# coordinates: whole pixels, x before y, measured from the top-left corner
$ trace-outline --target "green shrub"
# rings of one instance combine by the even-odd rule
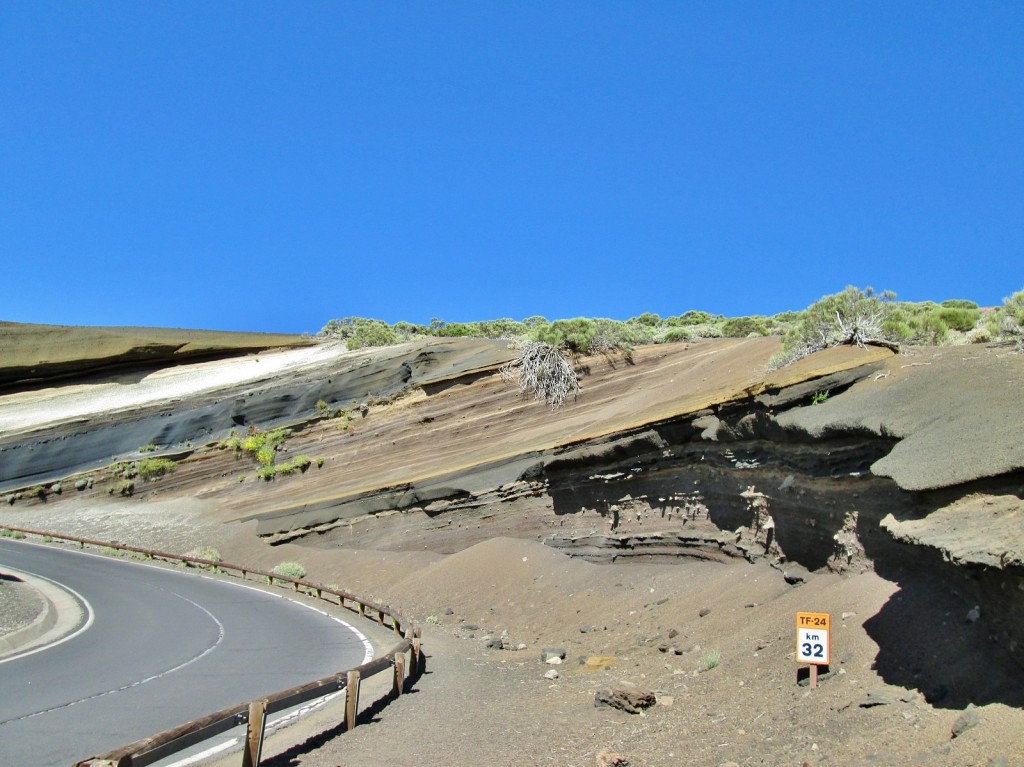
[[[398,334],[386,323],[379,320],[355,317],[348,317],[338,320],[331,320],[321,329],[320,334],[344,340],[348,349],[353,350],[365,347],[384,346],[395,344],[399,342]]]
[[[111,465],[111,470],[112,474],[115,478],[120,477],[126,479],[131,479],[137,476],[137,469],[135,463],[123,462],[119,462]]]
[[[129,479],[124,479],[119,486],[119,493],[121,496],[128,497],[134,494],[133,493],[135,488],[134,482]]]
[[[272,572],[277,575],[298,580],[305,578],[306,572],[305,568],[300,563],[293,561],[285,561],[274,567]]]
[[[655,343],[669,343],[690,341],[693,337],[691,331],[684,327],[670,327],[663,332],[660,337],[655,339]]]
[[[979,307],[977,303],[969,300],[957,299],[942,301],[941,306],[944,308],[973,310],[979,310]]]
[[[275,447],[284,443],[291,432],[289,429],[281,427],[267,432],[266,435],[266,443],[268,446]]]
[[[433,330],[431,334],[440,337],[486,337],[483,329],[479,323],[439,323]]]
[[[591,351],[593,339],[597,332],[597,327],[593,321],[585,318],[578,318],[570,320],[558,320],[545,326],[538,326],[531,330],[530,339],[545,343],[556,349],[563,349],[576,354],[587,354]]]
[[[218,570],[217,565],[223,561],[220,553],[216,548],[210,547],[204,547],[200,546],[187,552],[186,556],[209,561],[213,565],[199,565],[202,567],[208,567],[214,571]]]
[[[513,320],[509,318],[503,318],[495,320],[485,321],[478,323],[484,337],[493,339],[506,338],[508,339],[525,335],[528,331],[528,327],[526,323]]]
[[[649,312],[627,320],[631,324],[635,324],[644,325],[653,328],[659,328],[662,324],[662,319],[658,314]]]
[[[993,334],[990,328],[984,324],[968,332],[967,339],[971,344],[977,344],[990,343],[993,339]]]
[[[233,449],[237,452],[242,450],[242,442],[236,433],[234,429],[231,429],[226,437],[217,443],[217,447],[220,449]]]
[[[418,336],[427,335],[427,328],[421,325],[417,325],[404,321],[400,321],[393,326],[394,331],[399,341],[403,342],[411,340]]]
[[[527,335],[529,341],[547,344],[551,347],[574,356],[595,354],[624,353],[629,357],[634,343],[638,343],[653,340],[653,335],[641,325],[635,325],[607,319],[597,319],[577,318],[569,320],[557,320],[549,324],[541,324],[533,326]]]
[[[948,329],[966,333],[973,330],[981,317],[981,309],[951,308],[943,308],[939,310],[939,317]]]
[[[710,324],[716,320],[716,316],[703,311],[690,310],[677,317],[671,317],[666,320],[666,324],[670,326],[680,326]],[[718,319],[722,319],[719,315]]]
[[[313,459],[306,455],[301,454],[292,458],[290,464],[298,471],[304,472],[313,464]]]
[[[756,316],[728,318],[722,324],[722,335],[726,337],[742,338],[754,335],[767,336],[769,334],[764,317]]]
[[[701,660],[702,666],[707,672],[715,668],[719,665],[721,658],[721,653],[717,650],[712,650],[704,655]]]
[[[993,318],[996,331],[1001,339],[1016,344],[1017,348],[1024,352],[1024,289],[1003,300],[1005,304],[996,310]]]
[[[826,348],[847,344],[852,345],[880,344],[891,346],[897,341],[891,335],[891,326],[886,323],[891,319],[895,294],[887,292],[878,297],[871,288],[863,290],[851,286],[839,293],[824,297],[807,309],[801,318],[784,337],[782,352],[774,356],[768,365],[773,368],[778,368]]]
[[[623,354],[627,360],[632,361],[632,353],[634,345],[653,343],[655,336],[655,329],[642,323],[622,322],[614,320],[600,318],[593,320],[596,332],[591,342],[590,353],[598,353],[606,355]]]
[[[266,481],[271,481],[278,475],[287,475],[297,472],[305,472],[312,464],[314,459],[305,455],[297,455],[291,460],[280,464],[276,464],[277,452],[276,448],[284,442],[290,433],[289,429],[281,428],[262,433],[254,427],[250,427],[248,435],[239,444],[239,452],[249,453],[255,458],[259,466],[256,472],[257,477]],[[332,415],[343,415],[343,426],[347,426],[349,418],[348,411],[331,411]],[[322,400],[317,405],[318,412],[323,413],[328,404]],[[246,477],[244,474],[239,476],[238,481],[243,483]],[[322,465],[324,459],[317,459],[318,466]]]
[[[46,496],[46,492],[45,488],[41,485],[35,485],[29,492],[30,497],[35,497],[40,500],[44,500]]]
[[[775,323],[777,325],[789,325],[794,324],[800,320],[803,313],[791,311],[782,312],[775,315],[771,318]]]
[[[175,462],[169,459],[155,458],[144,458],[138,465],[138,476],[144,480],[148,481],[174,472],[176,468]]]
[[[142,453],[153,452],[157,450],[157,446],[152,443],[145,445],[138,448],[138,452]]]
[[[886,337],[900,343],[910,342],[914,336],[916,331],[908,324],[908,318],[901,312],[897,308],[883,323],[883,332]]]
[[[911,327],[916,330],[913,339],[919,343],[933,345],[941,345],[949,340],[949,328],[943,320],[938,311],[932,311],[916,319],[916,321],[911,323]]]
[[[271,446],[264,445],[258,449],[255,453],[256,460],[260,465],[265,467],[270,466],[274,463],[276,455],[274,450]]]

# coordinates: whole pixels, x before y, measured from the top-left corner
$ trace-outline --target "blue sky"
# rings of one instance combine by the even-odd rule
[[[0,3],[0,319],[26,322],[314,332],[333,317],[358,316],[423,323],[533,316],[626,318],[650,311],[669,316],[695,308],[734,316],[799,309],[849,284],[894,290],[904,300],[966,298],[991,306],[1024,286],[1024,3],[482,2],[12,2]]]

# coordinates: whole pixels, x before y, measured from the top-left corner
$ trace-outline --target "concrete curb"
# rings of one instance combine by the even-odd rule
[[[14,575],[31,587],[44,599],[44,610],[31,624],[4,636],[0,637],[0,659],[14,654],[46,645],[57,641],[73,631],[79,623],[82,613],[82,609],[77,599],[70,593],[50,582],[40,578],[5,566],[4,572]]]

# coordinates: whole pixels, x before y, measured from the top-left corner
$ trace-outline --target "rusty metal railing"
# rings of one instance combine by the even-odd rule
[[[81,549],[88,545],[140,554],[147,558],[202,566],[229,574],[236,571],[244,581],[252,576],[263,579],[269,584],[290,584],[294,591],[339,605],[392,630],[403,639],[384,655],[354,668],[252,701],[227,708],[119,748],[106,754],[78,761],[73,767],[144,767],[241,725],[247,725],[241,760],[242,767],[258,767],[268,715],[343,691],[346,696],[344,731],[354,728],[357,722],[360,681],[393,669],[391,697],[396,699],[425,672],[425,662],[420,629],[388,606],[368,601],[342,590],[330,588],[311,582],[234,564],[50,532],[5,526],[1,529],[28,535],[77,543]]]

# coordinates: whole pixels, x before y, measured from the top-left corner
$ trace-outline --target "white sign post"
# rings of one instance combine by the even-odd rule
[[[796,615],[797,643],[796,662],[810,665],[810,686],[813,690],[817,687],[818,665],[829,665],[831,645],[830,640],[830,615],[826,613],[807,613],[801,612]]]

